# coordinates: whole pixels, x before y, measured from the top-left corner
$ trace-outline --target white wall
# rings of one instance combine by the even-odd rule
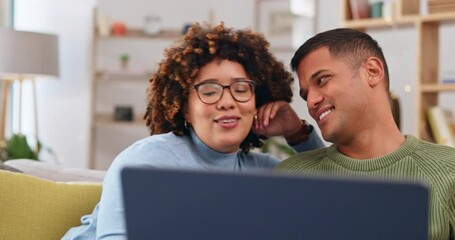
[[[190,23],[196,21],[210,21],[211,10],[214,22],[224,21],[227,25],[238,28],[252,27],[254,20],[254,0],[226,0],[222,1],[206,0],[193,0],[189,1],[179,0],[168,0],[164,1],[158,0],[99,0],[99,7],[105,15],[117,20],[126,22],[128,26],[135,27],[142,27],[145,15],[155,14],[160,16],[164,28],[180,28],[186,23]]]
[[[40,138],[43,144],[54,151],[59,161],[68,166],[85,167],[88,155],[89,119],[90,102],[91,52],[93,0],[62,1],[58,0],[16,0],[15,7],[15,23],[16,29],[56,34],[59,36],[60,76],[57,81],[37,79],[39,127]],[[43,154],[45,159],[52,160],[53,158],[48,154]],[[28,121],[28,126],[24,126],[25,130],[32,129]]]
[[[453,73],[455,72],[455,55],[453,54],[455,51],[455,46],[454,42],[455,36],[455,24],[441,24],[440,29],[440,55],[439,59],[440,67],[440,73],[444,72],[449,71]],[[440,95],[439,100],[439,104],[443,107],[449,109],[455,114],[455,92],[446,92],[441,94]]]
[[[0,0],[0,27],[7,26],[9,25],[9,10],[10,4],[9,0]]]

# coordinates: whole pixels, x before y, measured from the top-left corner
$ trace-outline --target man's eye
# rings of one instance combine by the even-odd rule
[[[325,84],[329,79],[329,76],[323,76],[317,79],[317,84],[318,86],[321,85]]]

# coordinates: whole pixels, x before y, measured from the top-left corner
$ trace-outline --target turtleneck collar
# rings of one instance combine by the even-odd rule
[[[393,164],[401,160],[415,151],[417,146],[419,142],[415,137],[411,136],[406,136],[406,140],[404,142],[397,150],[390,153],[384,156],[379,157],[370,159],[366,159],[362,160],[351,158],[339,152],[335,144],[328,148],[328,155],[333,161],[346,168],[355,171],[372,171],[384,168]]]
[[[192,151],[196,160],[205,166],[209,169],[215,170],[219,170],[234,171],[239,170],[239,165],[238,152],[232,153],[224,153],[218,152],[214,150],[201,141],[197,135],[191,127],[190,129],[191,145]]]

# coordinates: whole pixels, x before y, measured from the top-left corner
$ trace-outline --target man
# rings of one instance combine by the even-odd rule
[[[412,180],[417,179],[427,181],[431,188],[430,211],[430,239],[455,239],[455,149],[422,141],[412,136],[405,136],[401,134],[393,118],[389,102],[389,77],[387,65],[381,49],[377,42],[365,33],[350,29],[336,29],[317,34],[302,45],[295,54],[291,62],[292,69],[297,72],[300,86],[300,95],[307,103],[309,113],[316,121],[325,140],[333,143],[333,146],[298,154],[280,163],[278,169],[294,172],[311,173],[324,173],[349,176],[360,175]]]

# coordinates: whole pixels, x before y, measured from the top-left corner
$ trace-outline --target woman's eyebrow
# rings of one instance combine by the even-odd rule
[[[207,79],[202,80],[198,83],[211,82],[219,82],[219,80],[214,78],[209,78]]]

